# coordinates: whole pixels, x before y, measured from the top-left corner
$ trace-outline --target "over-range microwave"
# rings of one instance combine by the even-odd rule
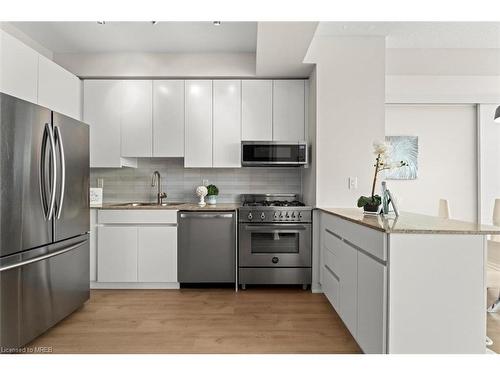
[[[262,166],[297,166],[306,165],[308,162],[308,150],[307,143],[302,141],[298,142],[274,141],[242,141],[241,146],[241,165],[245,167],[251,166],[255,167]]]

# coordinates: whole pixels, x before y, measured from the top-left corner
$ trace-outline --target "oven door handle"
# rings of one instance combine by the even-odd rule
[[[301,225],[286,225],[280,226],[276,225],[276,226],[249,225],[246,225],[244,229],[248,231],[255,232],[264,233],[262,232],[271,233],[281,233],[285,232],[290,233],[297,233],[309,229],[305,226]]]

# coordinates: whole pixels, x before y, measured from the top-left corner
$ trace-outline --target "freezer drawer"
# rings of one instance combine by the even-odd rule
[[[2,258],[0,265],[0,347],[4,352],[12,348],[17,348],[26,344],[81,306],[89,297],[89,245],[88,234],[66,241],[7,257]]]
[[[178,279],[180,283],[234,283],[236,275],[236,212],[178,212]]]

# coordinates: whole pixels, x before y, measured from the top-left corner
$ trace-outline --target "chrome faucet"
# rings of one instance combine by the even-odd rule
[[[157,186],[157,204],[160,205],[164,202],[161,201],[168,196],[165,192],[161,192],[161,176],[159,172],[155,171],[152,176],[152,180],[151,185],[152,187]]]

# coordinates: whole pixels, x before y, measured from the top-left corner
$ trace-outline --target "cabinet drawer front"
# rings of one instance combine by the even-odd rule
[[[322,249],[322,265],[327,267],[331,270],[338,276],[340,277],[339,262],[338,254],[334,249],[333,251],[328,247],[324,245]]]
[[[147,210],[127,209],[125,210],[99,210],[98,219],[99,224],[177,224],[177,210],[159,209]]]
[[[387,259],[386,246],[386,234],[382,232],[357,224],[348,221],[327,213],[322,213],[322,226],[342,238],[350,244],[360,248],[379,259],[386,261]]]
[[[339,312],[339,294],[340,284],[338,276],[327,266],[323,264],[322,271],[322,288],[324,294],[337,312]]]

